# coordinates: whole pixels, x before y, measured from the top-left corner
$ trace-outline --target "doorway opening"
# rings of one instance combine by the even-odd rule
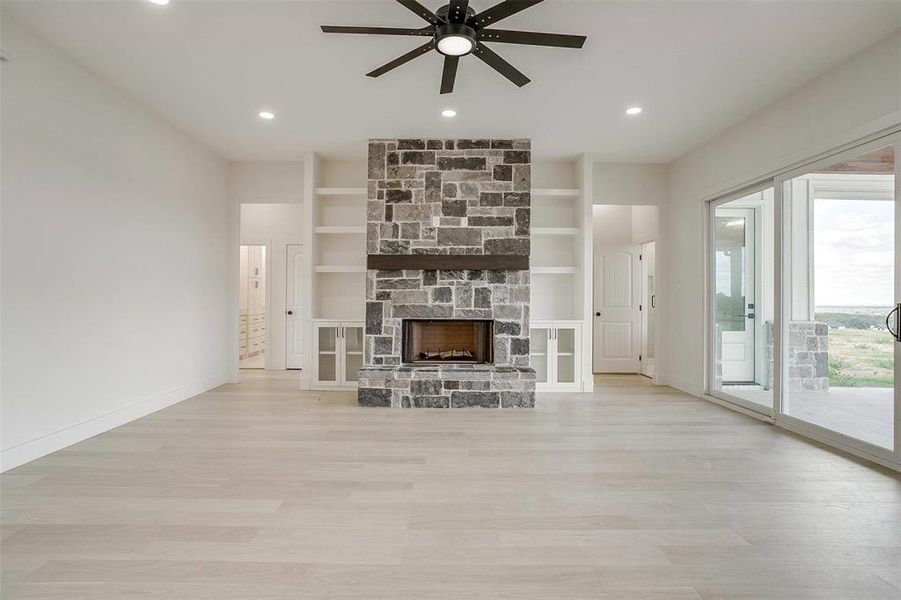
[[[266,308],[267,304],[266,265],[266,245],[240,245],[239,287],[240,309],[239,323],[240,331],[239,353],[240,369],[264,369],[266,365],[266,333],[267,329]]]
[[[593,205],[593,320],[592,324],[593,346],[592,366],[594,374],[615,373],[635,373],[654,378],[657,336],[656,252],[657,224],[657,206]]]

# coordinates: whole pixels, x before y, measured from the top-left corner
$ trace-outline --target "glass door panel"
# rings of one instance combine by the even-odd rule
[[[785,314],[783,330],[784,382],[782,410],[786,415],[886,449],[894,448],[895,340],[891,332],[897,325],[887,318],[896,305],[895,264],[895,147],[891,145],[844,157],[834,164],[820,166],[783,183]]]
[[[575,329],[571,328],[555,328],[557,356],[556,371],[556,382],[561,384],[566,383],[575,383],[576,379],[575,376]]]
[[[764,412],[771,412],[773,403],[773,381],[774,273],[774,188],[768,188],[717,204],[712,209],[713,256],[711,261],[712,323],[713,345],[712,394],[732,400],[737,399]]]
[[[362,366],[363,358],[363,326],[349,326],[343,327],[345,364],[345,381],[354,383],[358,381],[358,372]]]
[[[317,325],[317,339],[318,343],[317,350],[318,365],[317,378],[319,382],[328,383],[338,383],[337,349],[338,329],[338,325]]]
[[[549,383],[549,352],[550,328],[542,327],[530,329],[530,353],[531,365],[536,371],[537,379],[537,383],[542,384]]]

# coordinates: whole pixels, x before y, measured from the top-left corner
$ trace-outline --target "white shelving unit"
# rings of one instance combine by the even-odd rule
[[[309,309],[305,315],[307,329],[311,334],[306,342],[307,346],[302,386],[314,388],[331,387],[347,387],[353,383],[353,378],[345,377],[343,365],[362,363],[362,348],[344,348],[335,366],[338,370],[338,380],[324,381],[319,358],[327,356],[327,350],[319,346],[328,335],[319,336],[327,322],[339,332],[350,331],[357,333],[359,328],[349,325],[360,323],[365,314],[365,248],[367,188],[356,184],[366,182],[366,164],[362,161],[357,164],[331,162],[309,153],[305,159],[305,234],[310,252],[307,266],[310,282],[308,300]]]
[[[590,158],[583,157],[575,163],[571,174],[562,174],[548,186],[544,180],[532,189],[532,248],[530,260],[531,287],[532,362],[542,378],[539,388],[548,391],[591,391],[590,355],[591,351],[591,235],[592,170]]]

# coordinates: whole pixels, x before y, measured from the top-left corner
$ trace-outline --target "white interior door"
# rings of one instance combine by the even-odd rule
[[[302,246],[298,244],[287,244],[286,271],[286,369],[301,369],[303,364],[303,338],[304,334],[302,305],[303,291],[303,271]]]
[[[641,336],[639,264],[640,247],[636,245],[623,245],[614,247],[600,248],[595,255],[594,269],[593,372],[598,373],[640,373],[639,357]]]
[[[756,329],[755,325],[756,263],[755,209],[730,209],[717,207],[715,211],[716,253],[715,259],[716,303],[717,326],[721,339],[722,383],[753,383],[755,379],[755,347]]]
[[[657,305],[656,296],[656,242],[649,242],[642,245],[641,258],[641,285],[642,289],[641,298],[642,309],[641,314],[642,347],[641,354],[641,373],[649,377],[653,377],[655,373],[655,358]]]

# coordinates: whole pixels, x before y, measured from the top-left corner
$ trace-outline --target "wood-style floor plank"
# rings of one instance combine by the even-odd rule
[[[224,386],[1,475],[0,552],[0,597],[8,599],[150,598],[183,599],[497,599],[800,600],[901,598],[901,480],[896,474],[829,451],[770,426],[637,377],[605,376],[593,395],[540,394],[536,410],[402,410],[357,408],[352,393],[299,392],[294,374],[252,372],[240,384]]]

